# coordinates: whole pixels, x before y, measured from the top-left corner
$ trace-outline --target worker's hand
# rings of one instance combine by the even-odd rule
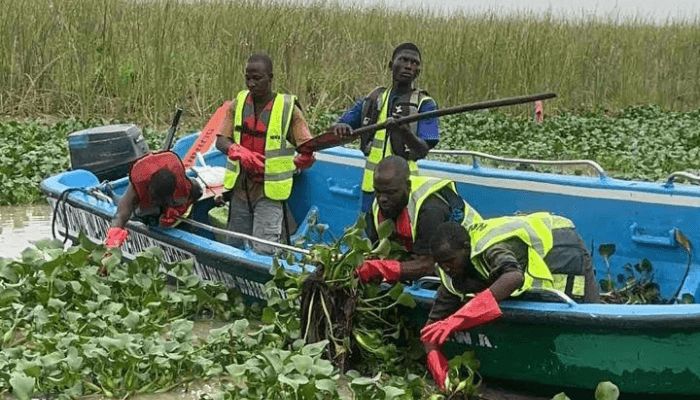
[[[394,117],[388,117],[385,121],[385,129],[390,130],[388,129],[392,129],[392,130],[398,127],[399,125]]]
[[[192,203],[188,202],[179,206],[175,206],[167,207],[161,215],[159,221],[160,227],[170,228],[175,226],[179,222],[178,218],[182,217],[186,217],[191,209]]]
[[[225,201],[223,195],[221,194],[216,194],[213,199],[215,206],[217,206],[217,207],[225,205]]]
[[[174,226],[177,221],[177,218],[181,215],[176,209],[172,207],[168,207],[161,215],[159,221],[160,226],[168,228]]]
[[[128,232],[126,229],[118,227],[110,227],[107,232],[106,238],[104,243],[107,248],[107,250],[102,258],[103,263],[98,269],[98,274],[101,276],[108,276],[108,271],[107,267],[104,263],[104,259],[105,260],[112,256],[110,249],[120,248],[126,240],[128,236]]]
[[[498,318],[502,315],[500,308],[490,289],[486,289],[478,294],[465,305],[449,317],[426,326],[421,331],[421,340],[424,344],[441,346],[451,334],[457,331],[467,330],[473,327],[478,326]]]
[[[428,352],[426,360],[427,367],[431,374],[436,384],[440,390],[445,391],[449,368],[447,359],[439,350],[435,349]]]
[[[351,136],[353,132],[353,130],[351,126],[347,124],[343,123],[338,123],[330,127],[329,131],[333,133],[335,135],[341,138],[343,138]]]
[[[294,160],[293,160],[297,170],[303,170],[311,167],[315,160],[314,153],[302,153],[295,156]]]
[[[396,260],[369,260],[362,263],[355,271],[361,283],[367,283],[382,278],[389,283],[397,282],[400,278],[401,270],[400,262]]]
[[[264,172],[264,164],[265,158],[262,154],[253,152],[243,146],[233,143],[228,150],[228,158],[234,161],[240,161],[241,164],[244,170],[251,173],[257,173]]]
[[[389,130],[389,129],[398,131],[404,134],[414,134],[407,127],[409,126],[403,123],[399,123],[397,120],[403,116],[399,114],[395,114],[385,120],[386,125],[385,129]]]
[[[106,238],[104,243],[107,248],[117,248],[121,247],[126,240],[128,236],[128,232],[126,229],[118,227],[110,227],[107,233]]]

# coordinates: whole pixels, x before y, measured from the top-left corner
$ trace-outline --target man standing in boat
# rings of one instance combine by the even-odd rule
[[[119,201],[116,214],[107,233],[105,245],[110,248],[120,248],[127,238],[128,232],[124,227],[132,214],[149,224],[171,227],[175,225],[178,217],[182,217],[188,214],[192,204],[202,196],[202,188],[196,180],[187,177],[185,168],[179,157],[171,151],[164,151],[146,155],[135,162],[128,173],[130,182],[125,193]]]
[[[335,134],[342,137],[351,135],[353,129],[377,123],[390,122],[395,118],[436,110],[438,104],[423,90],[415,87],[414,82],[421,73],[421,52],[414,43],[402,43],[394,49],[388,66],[392,73],[392,83],[390,87],[377,87],[363,99],[358,101],[340,117],[338,121],[331,129]],[[412,175],[417,175],[416,161],[426,157],[430,149],[436,146],[439,140],[439,127],[437,118],[431,118],[408,124],[389,124],[387,128],[362,136],[360,145],[363,152],[367,158],[362,180],[361,187],[363,193],[361,211],[368,214],[374,197],[373,176],[377,164],[384,158],[391,155],[397,155],[409,161],[409,165]]]
[[[291,193],[295,171],[309,168],[315,160],[312,152],[295,155],[295,148],[312,137],[295,95],[276,93],[272,92],[273,67],[271,58],[264,54],[254,54],[248,59],[245,71],[246,90],[239,92],[230,106],[222,129],[218,134],[216,148],[228,156],[224,181],[224,189],[232,190],[229,213],[228,229],[279,243],[283,230],[283,223],[286,215],[285,204]],[[262,253],[270,253],[274,250],[268,246],[252,243],[253,249]],[[241,248],[242,241],[233,240],[232,244]]]
[[[361,283],[381,279],[391,283],[401,280],[410,280],[434,274],[434,262],[430,250],[430,240],[436,233],[437,226],[449,220],[467,224],[481,220],[480,215],[458,195],[453,181],[428,177],[411,175],[408,163],[405,159],[394,155],[384,159],[378,164],[373,177],[373,187],[376,194],[367,231],[368,236],[373,242],[377,241],[377,228],[385,219],[394,223],[394,233],[392,239],[404,246],[412,254],[412,259],[401,262],[397,260],[368,260],[358,267],[356,271]]]
[[[488,219],[472,224],[467,227],[453,222],[446,222],[437,227],[430,243],[431,253],[438,267],[441,283],[426,326],[421,330],[421,336],[427,355],[427,365],[437,385],[444,390],[448,369],[447,361],[440,349],[449,336],[455,332],[469,329],[499,318],[502,314],[498,302],[512,296],[516,296],[533,288],[555,289],[583,302],[599,302],[599,294],[589,252],[569,219],[543,212],[533,214]]]

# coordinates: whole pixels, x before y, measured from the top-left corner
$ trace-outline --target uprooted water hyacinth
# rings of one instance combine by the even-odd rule
[[[399,354],[396,350],[396,341],[407,336],[406,322],[399,317],[399,307],[414,307],[415,303],[412,297],[403,291],[403,285],[397,284],[391,287],[374,284],[360,284],[354,274],[355,269],[367,258],[384,258],[401,259],[407,257],[405,250],[388,240],[394,228],[389,224],[381,224],[378,230],[380,242],[374,250],[371,241],[364,237],[365,220],[362,216],[353,226],[347,228],[342,236],[332,244],[318,244],[313,246],[309,256],[302,260],[303,264],[312,266],[313,270],[296,276],[288,274],[277,263],[274,269],[275,281],[288,294],[290,300],[300,302],[299,336],[309,344],[328,339],[330,344],[327,350],[329,359],[343,371],[358,367],[360,362],[396,360]]]
[[[367,259],[386,258],[401,260],[406,259],[408,254],[403,247],[388,238],[394,233],[393,223],[386,222],[379,225],[377,230],[379,241],[375,247],[364,235],[365,220],[362,215],[354,225],[346,229],[341,237],[330,244],[316,244],[311,247],[309,256],[301,260],[300,265],[306,265],[302,274],[287,273],[281,266],[282,261],[275,262],[272,271],[275,279],[267,284],[268,306],[263,312],[263,322],[273,323],[307,343],[329,342],[325,355],[349,378],[350,390],[359,398],[391,397],[418,398],[429,396],[429,389],[418,375],[408,372],[426,373],[422,361],[424,354],[417,333],[421,328],[404,316],[407,310],[416,307],[415,299],[404,291],[403,284],[360,284],[354,270]],[[479,387],[472,352],[452,360],[449,394],[438,398],[452,398],[453,394],[472,393]],[[459,371],[467,371],[466,377],[461,379]],[[376,365],[382,365],[383,372],[377,373]]]

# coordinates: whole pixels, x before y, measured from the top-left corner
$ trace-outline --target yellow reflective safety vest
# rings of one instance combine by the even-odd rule
[[[411,186],[411,191],[407,206],[411,230],[412,239],[415,241],[418,223],[418,218],[420,210],[424,202],[430,195],[435,194],[439,195],[440,190],[447,187],[458,195],[454,182],[444,179],[435,178],[420,176],[410,176]],[[469,225],[483,220],[479,213],[464,200],[464,214],[461,221],[455,221],[465,225]],[[379,206],[375,197],[372,208],[373,218],[375,227],[379,228]]]
[[[386,129],[377,130],[373,139],[371,149],[366,161],[361,187],[362,191],[370,193],[374,192],[373,185],[373,181],[374,171],[378,163],[383,159],[393,154],[392,146],[390,142],[390,135],[388,135]],[[384,89],[379,98],[378,106],[379,111],[376,123],[380,123],[385,122],[390,115],[389,104],[389,98],[392,88]],[[428,100],[433,100],[420,89],[414,89],[407,100],[410,105],[409,110],[409,115],[417,113],[423,103]],[[418,175],[418,169],[416,161],[408,160],[409,168],[411,171],[411,175]],[[418,121],[409,124],[409,128],[414,135],[417,135],[417,131]],[[401,103],[401,97],[397,100]]]
[[[528,247],[528,264],[525,269],[523,286],[514,292],[512,296],[516,296],[534,287],[539,288],[552,289],[556,288],[555,280],[544,259],[553,246],[553,240],[552,229],[573,228],[574,224],[569,219],[544,212],[539,212],[521,216],[511,216],[488,219],[467,226],[471,242],[471,251],[470,258],[476,270],[486,281],[489,277],[489,269],[484,263],[482,255],[488,248],[500,242],[516,237],[523,241]],[[443,269],[438,267],[438,274],[444,287],[451,293],[464,299],[465,295],[455,289],[450,278]]]
[[[287,139],[296,100],[295,96],[287,94],[276,94],[271,111],[261,113],[260,117],[267,128],[265,140],[264,193],[267,198],[280,201],[288,199],[291,193],[293,182],[293,175],[296,168],[293,161],[295,153],[295,148]],[[246,104],[246,100],[249,95],[249,90],[243,90],[236,95],[236,107],[233,124],[233,142],[240,144],[244,119],[254,113],[254,108],[252,104]],[[232,189],[240,173],[240,162],[227,159],[226,170],[224,177],[224,188],[228,190]]]

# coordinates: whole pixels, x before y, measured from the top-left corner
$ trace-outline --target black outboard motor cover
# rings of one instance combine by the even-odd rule
[[[140,128],[133,124],[117,124],[91,128],[71,133],[68,137],[69,149],[72,169],[87,169],[96,175],[100,181],[105,180],[115,180],[126,176],[131,166],[136,160],[149,152],[149,148]]]

